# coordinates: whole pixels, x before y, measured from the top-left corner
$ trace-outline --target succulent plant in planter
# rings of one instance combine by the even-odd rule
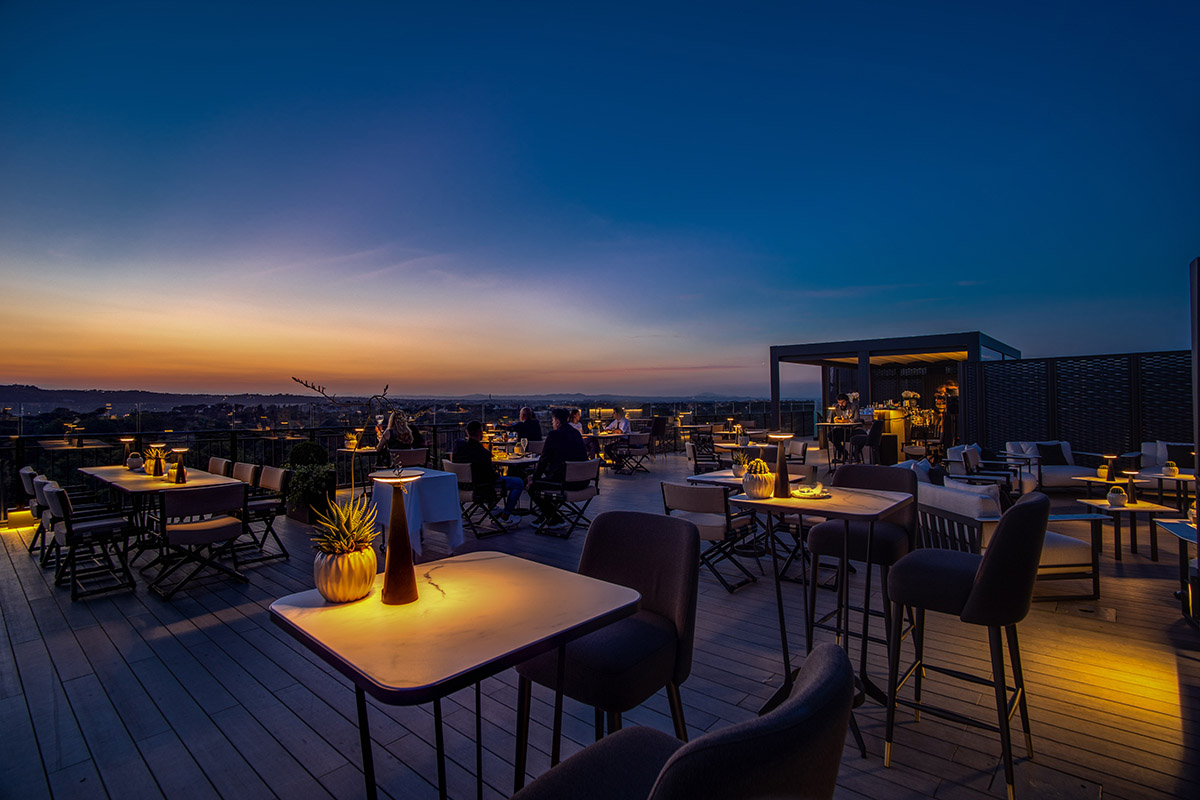
[[[1108,491],[1107,498],[1110,506],[1117,507],[1122,507],[1126,505],[1128,497],[1123,489],[1118,486],[1114,486]]]
[[[1173,461],[1167,461],[1163,464],[1162,473],[1167,476],[1173,477],[1178,476],[1179,472],[1178,465]]]
[[[741,478],[746,474],[749,462],[749,458],[745,451],[739,450],[735,450],[732,454],[732,473],[734,477]]]
[[[774,478],[766,462],[761,459],[754,459],[747,467],[747,473],[742,477],[743,488],[747,496],[753,499],[764,499],[772,496],[774,491]]]
[[[154,477],[160,477],[164,475],[166,470],[166,465],[165,460],[168,454],[167,448],[162,447],[146,447],[144,465],[145,473]]]
[[[316,511],[316,531],[311,543],[316,553],[314,559],[314,580],[317,588],[325,599],[335,603],[350,602],[366,596],[371,590],[377,571],[377,558],[372,544],[378,533],[376,529],[376,509],[364,495],[345,503],[332,503],[329,507],[329,515]]]

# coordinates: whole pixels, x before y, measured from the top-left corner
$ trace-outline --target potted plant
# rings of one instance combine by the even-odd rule
[[[316,511],[316,533],[312,538],[312,546],[316,553],[314,559],[314,579],[316,587],[327,601],[335,603],[352,602],[368,595],[377,575],[377,559],[372,543],[378,534],[375,526],[376,510],[365,495],[345,503],[330,503],[328,515]]]
[[[1109,491],[1107,495],[1107,499],[1110,506],[1115,507],[1123,507],[1127,504],[1128,498],[1124,490],[1118,486],[1113,486]]]
[[[313,442],[301,442],[291,449],[286,466],[293,472],[288,487],[286,501],[288,517],[307,524],[314,524],[315,518],[313,512],[314,507],[322,509],[331,504],[336,490],[335,466],[328,463],[328,454],[325,448]]]
[[[1163,466],[1162,471],[1165,476],[1172,477],[1176,477],[1179,473],[1179,469],[1175,461],[1166,461]]]
[[[765,461],[761,459],[754,459],[747,467],[747,473],[742,477],[743,488],[747,496],[753,499],[765,499],[771,497],[774,492],[774,477]]]
[[[735,450],[732,454],[732,473],[735,478],[741,478],[746,474],[749,461],[747,454],[741,450]]]

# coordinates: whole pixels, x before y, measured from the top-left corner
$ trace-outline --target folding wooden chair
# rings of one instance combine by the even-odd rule
[[[661,487],[665,511],[667,515],[685,519],[698,526],[701,542],[708,542],[708,547],[700,552],[700,563],[707,567],[728,592],[733,592],[756,579],[737,558],[734,548],[737,543],[755,532],[756,522],[753,512],[731,513],[727,492],[721,486],[702,486],[662,482]],[[733,584],[716,566],[728,559],[744,577]]]
[[[502,498],[495,482],[487,483],[476,483],[473,479],[470,463],[455,463],[448,459],[443,459],[443,467],[445,471],[454,473],[458,482],[458,490],[463,519],[477,539],[509,532],[507,526],[503,523],[495,509]],[[490,522],[492,529],[487,528]]]
[[[578,526],[590,524],[591,520],[586,515],[586,510],[591,501],[599,494],[598,483],[602,458],[586,461],[566,463],[564,480],[560,483],[541,481],[534,483],[530,490],[531,497],[541,506],[554,510],[566,524],[560,527],[550,525],[551,515],[544,515],[534,533],[568,538]]]
[[[158,533],[160,537],[160,555],[142,571],[161,563],[160,571],[150,584],[151,589],[169,599],[207,567],[241,582],[249,580],[245,575],[220,563],[220,559],[231,555],[235,541],[247,531],[247,513],[248,486],[240,483],[201,488],[164,490],[159,494]],[[195,566],[183,578],[168,587],[166,579],[188,564]]]
[[[68,493],[55,483],[48,483],[44,489],[48,509],[54,520],[51,533],[56,551],[60,552],[55,577],[55,585],[70,584],[72,600],[119,589],[135,589],[135,580],[129,568],[127,559],[128,541],[132,529],[128,519],[122,515],[78,518],[75,514]],[[84,582],[103,576],[109,579],[96,586],[86,587]]]
[[[245,564],[289,558],[289,553],[273,527],[274,520],[286,510],[286,494],[292,471],[281,468],[265,466],[261,468],[258,491],[250,496],[247,503],[248,516],[247,523],[247,540],[236,541],[232,551],[235,569]],[[273,539],[278,549],[273,552],[267,550],[266,545],[269,538]],[[264,526],[259,533],[254,530],[253,526],[260,523]]]

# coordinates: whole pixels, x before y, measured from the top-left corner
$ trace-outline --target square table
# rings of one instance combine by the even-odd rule
[[[1177,538],[1179,549],[1179,572],[1180,588],[1177,593],[1181,603],[1181,611],[1185,620],[1194,627],[1200,627],[1200,578],[1197,574],[1197,568],[1192,565],[1197,562],[1188,558],[1188,545],[1198,545],[1197,528],[1195,524],[1183,519],[1176,520],[1156,520],[1154,524]]]
[[[1196,482],[1196,476],[1192,474],[1180,473],[1173,475],[1168,475],[1160,473],[1142,473],[1141,478],[1157,480],[1158,502],[1162,504],[1164,493],[1163,481],[1174,481],[1176,485],[1175,489],[1178,511],[1182,514],[1186,514],[1190,495],[1190,484]]]
[[[781,583],[778,577],[778,558],[771,521],[774,516],[804,514],[844,520],[847,533],[851,519],[870,523],[867,548],[870,553],[873,523],[887,514],[900,509],[914,502],[913,495],[902,492],[834,487],[828,487],[829,498],[823,499],[799,498],[780,498],[752,499],[743,493],[730,497],[730,502],[738,506],[765,512],[768,520],[768,536],[776,577],[775,581],[778,618],[784,664],[785,685],[768,703],[767,710],[787,696],[793,682],[790,655],[788,648]],[[839,572],[838,590],[841,596],[837,627],[842,644],[849,650],[848,535],[844,540],[844,550]],[[886,696],[867,676],[867,645],[870,621],[869,615],[864,614],[859,671],[859,678],[865,691],[886,705]],[[808,612],[808,594],[806,590],[804,599],[806,616]],[[869,569],[866,592],[870,592]]]
[[[367,797],[374,799],[376,791],[364,692],[389,705],[414,705],[432,701],[434,705],[440,791],[445,796],[444,750],[441,733],[440,698],[463,688],[476,684],[477,779],[482,781],[478,682],[558,646],[560,671],[565,663],[565,644],[635,612],[641,595],[632,589],[501,553],[475,552],[417,565],[418,601],[403,605],[384,605],[380,599],[383,575],[378,576],[371,594],[356,602],[341,604],[327,603],[315,589],[280,598],[269,607],[272,620],[350,680],[355,687]],[[517,730],[516,786],[523,784],[528,730]],[[555,703],[556,737],[561,720],[561,693]]]
[[[1111,506],[1107,499],[1095,499],[1083,498],[1076,501],[1080,503],[1092,507],[1095,511],[1105,513],[1112,517],[1114,524],[1114,558],[1118,561],[1122,560],[1121,545],[1121,514],[1128,514],[1130,527],[1130,554],[1138,554],[1137,535],[1137,514],[1142,513],[1147,515],[1150,532],[1151,560],[1158,561],[1157,530],[1153,523],[1155,515],[1176,514],[1175,509],[1148,501],[1128,502],[1123,506]]]
[[[743,486],[741,477],[734,477],[731,467],[706,473],[686,476],[686,482],[694,484],[702,484],[717,485],[730,490],[739,491]],[[802,474],[790,477],[791,484],[803,483],[806,479]]]

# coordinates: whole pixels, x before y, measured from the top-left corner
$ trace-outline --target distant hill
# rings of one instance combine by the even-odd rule
[[[61,408],[84,412],[111,405],[113,414],[123,414],[134,410],[140,405],[142,411],[168,411],[178,406],[191,405],[210,405],[225,403],[248,406],[259,405],[303,405],[326,402],[321,396],[312,393],[296,394],[198,394],[155,392],[138,390],[64,389],[45,389],[32,385],[9,384],[0,386],[0,407],[10,407],[15,414],[22,407],[25,414],[34,414]],[[764,397],[724,396],[706,392],[689,396],[669,396],[568,393],[551,393],[531,395],[508,395],[475,393],[457,396],[388,397],[394,402],[407,403],[458,401],[466,403],[524,403],[535,405],[562,403],[594,404],[641,403],[730,402],[766,401]],[[338,400],[353,401],[367,399],[349,395],[339,395]]]

